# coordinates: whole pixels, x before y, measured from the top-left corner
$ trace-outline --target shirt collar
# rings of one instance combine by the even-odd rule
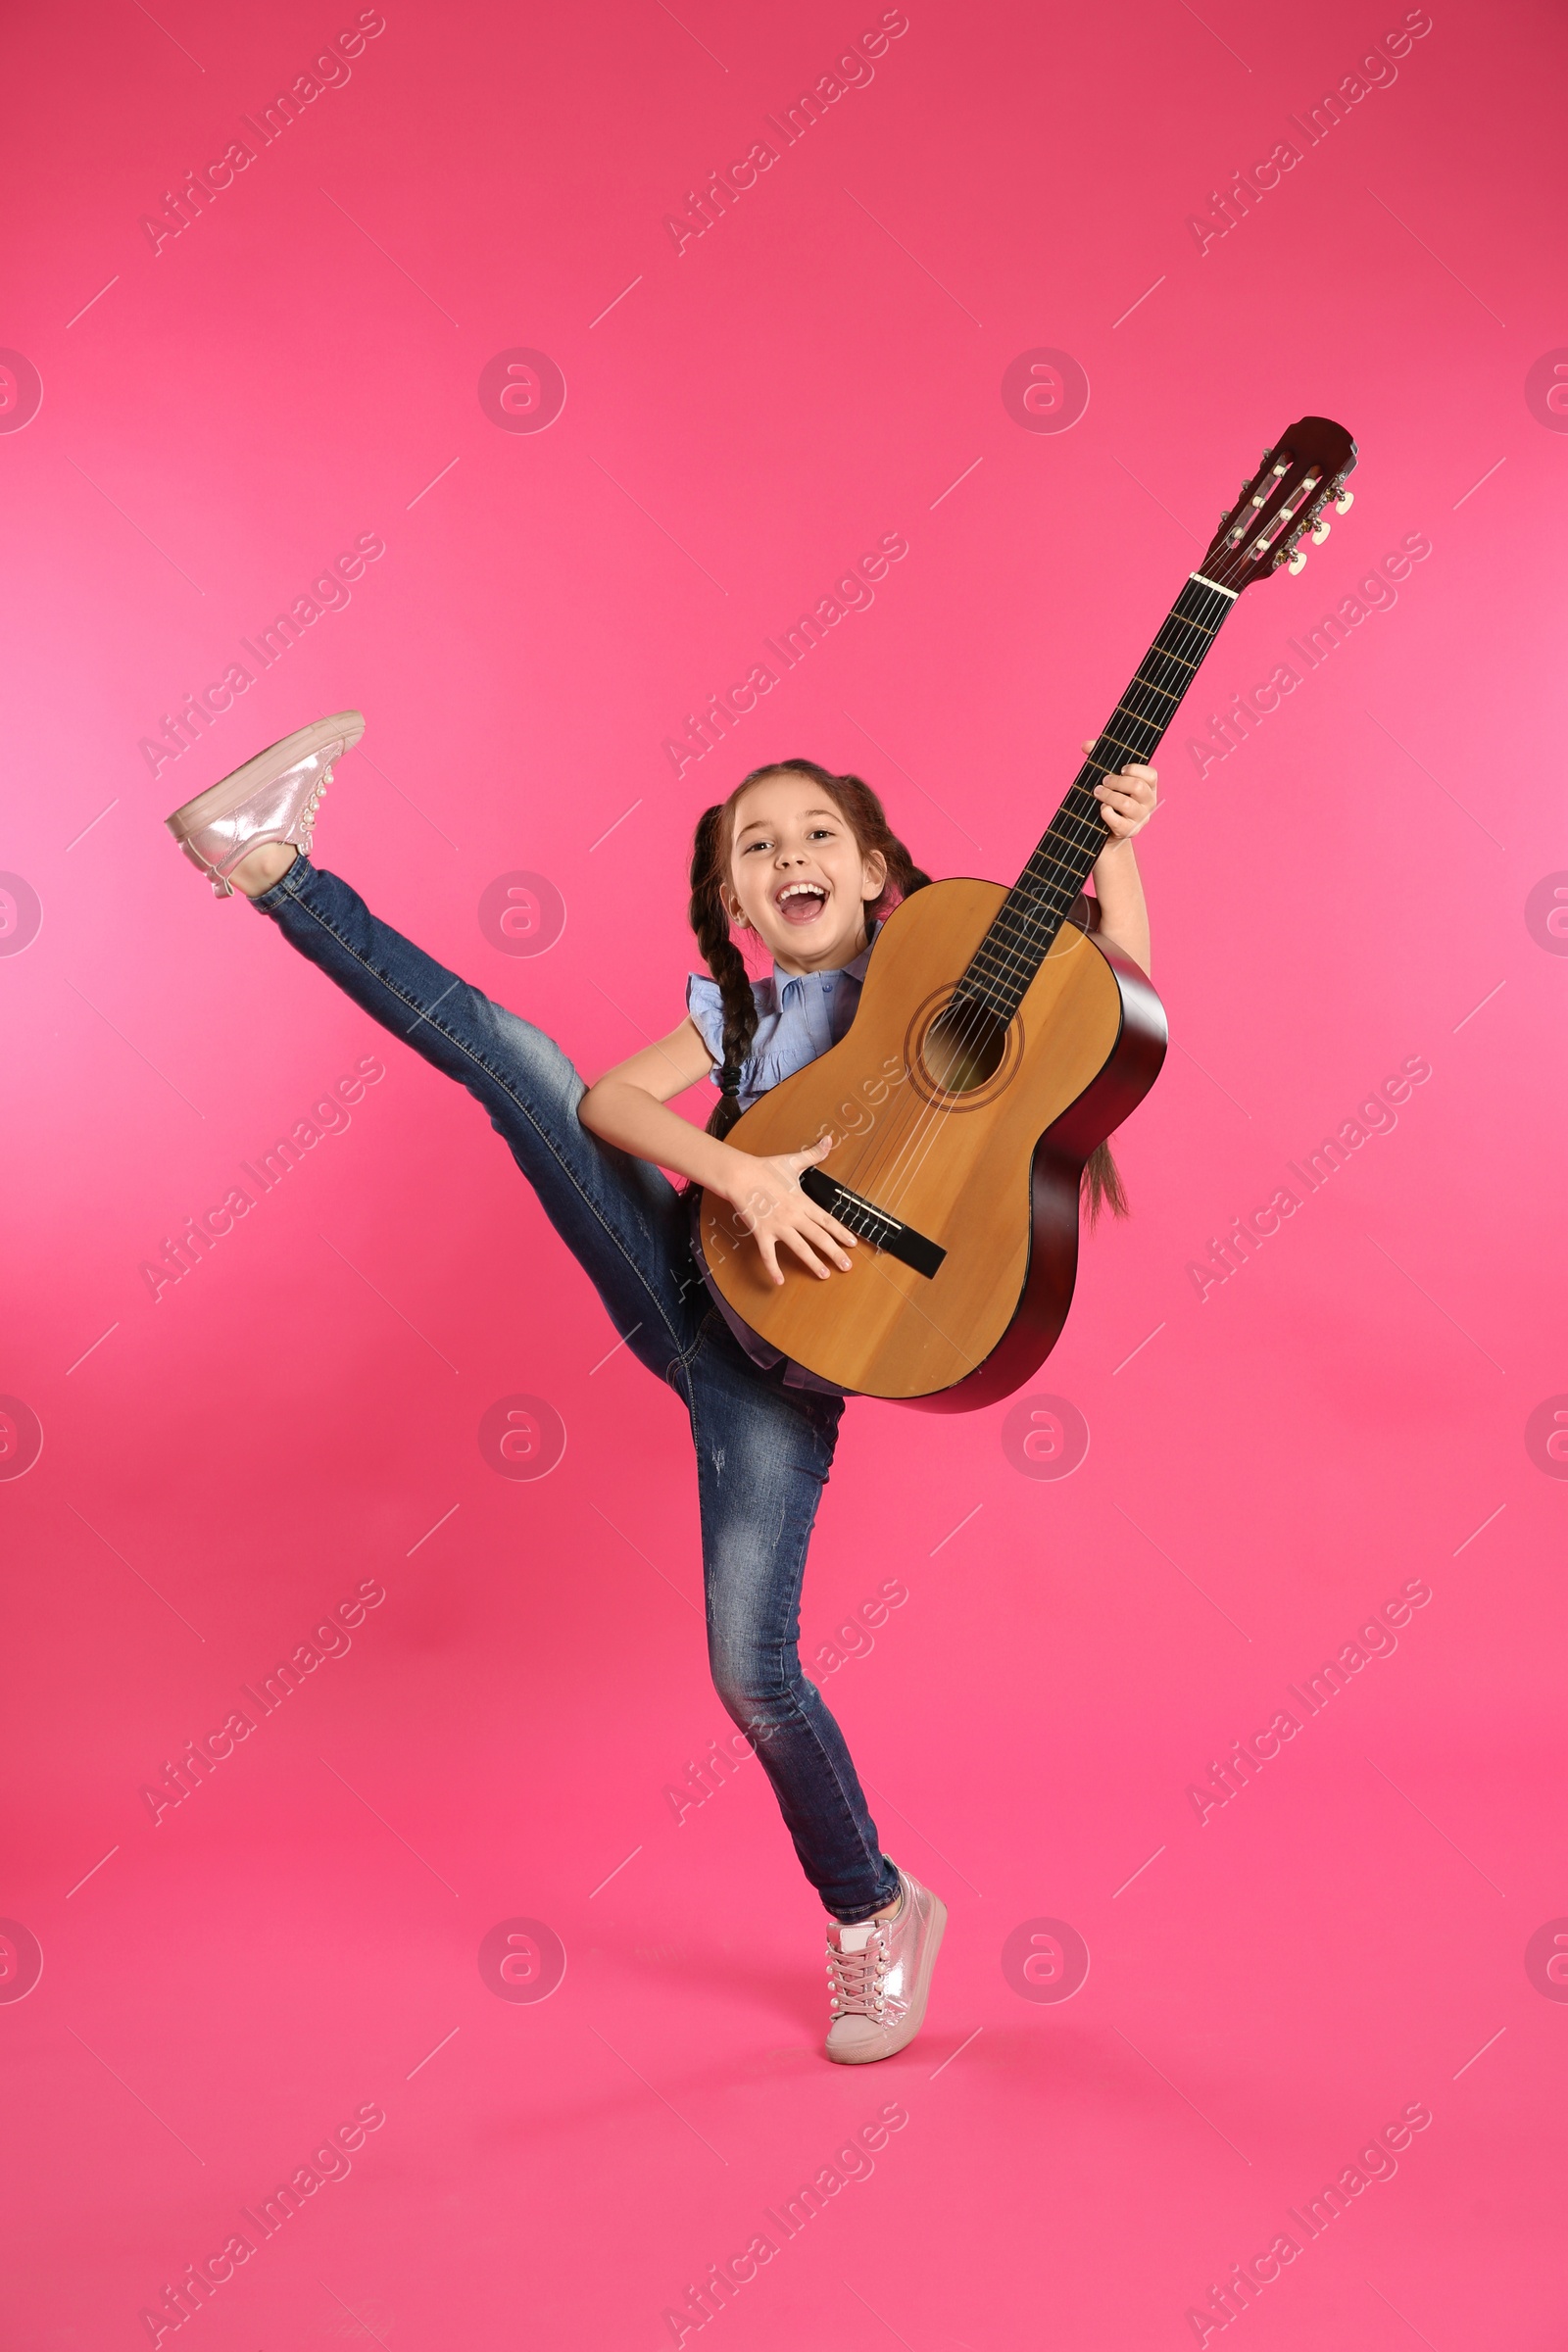
[[[813,978],[835,981],[848,977],[861,981],[884,920],[880,917],[873,927],[866,948],[846,966],[821,974],[784,975],[775,961],[772,978],[776,998],[781,1004],[784,991],[791,982]]]

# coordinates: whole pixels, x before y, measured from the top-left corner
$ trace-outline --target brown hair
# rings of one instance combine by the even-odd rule
[[[725,800],[704,810],[696,826],[690,869],[689,920],[704,957],[721,992],[723,1018],[720,1097],[708,1122],[708,1132],[721,1140],[740,1117],[739,1087],[759,1020],[753,988],[720,893],[729,876],[736,805],[747,788],[774,775],[794,774],[808,778],[843,812],[864,858],[880,852],[888,867],[882,893],[864,906],[866,940],[877,922],[931,880],[893,831],[879,796],[857,774],[835,775],[808,759],[793,758],[769,762],[746,775]],[[1125,1195],[1107,1146],[1102,1144],[1091,1156],[1083,1171],[1092,1226],[1103,1205],[1122,1217],[1128,1213]]]

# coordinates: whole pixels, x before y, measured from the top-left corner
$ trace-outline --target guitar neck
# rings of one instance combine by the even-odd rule
[[[1010,1021],[1109,835],[1093,789],[1104,776],[1117,774],[1129,761],[1148,762],[1157,747],[1237,596],[1197,573],[1190,576],[1030,860],[1008,894],[958,985],[957,995]]]

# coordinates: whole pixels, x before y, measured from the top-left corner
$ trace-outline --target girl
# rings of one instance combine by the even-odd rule
[[[744,1213],[771,1278],[782,1284],[781,1251],[817,1279],[854,1278],[858,1238],[812,1202],[798,1178],[831,1144],[761,1159],[722,1140],[743,1109],[848,1031],[881,918],[927,879],[891,830],[878,798],[861,780],[792,759],[754,771],[696,826],[689,916],[711,976],[690,976],[685,1019],[589,1087],[550,1038],[444,968],[375,917],[350,888],[310,861],[314,822],[335,761],[360,742],[365,718],[348,711],[317,722],[264,752],[168,818],[170,829],[220,897],[239,889],[370,1015],[469,1090],[489,1115],[633,1354],[686,1405],[696,1447],[710,1665],[720,1699],[760,1755],[805,1871],[827,1909],[828,2058],[857,2065],[892,2056],[918,2033],[947,1916],[943,1902],[884,1853],[841,1732],[798,1660],[799,1606],[807,1547],[835,1448],[845,1395],[774,1351],[720,1299],[694,1250],[697,1188],[710,1188]],[[1136,764],[1096,787],[1109,839],[1094,869],[1100,927],[1147,971],[1150,935],[1131,840],[1154,808],[1155,771]],[[718,1083],[721,1098],[704,1133],[665,1105],[706,1076]],[[751,984],[733,932],[751,935],[774,959],[773,977]],[[662,1170],[689,1179],[684,1200]]]

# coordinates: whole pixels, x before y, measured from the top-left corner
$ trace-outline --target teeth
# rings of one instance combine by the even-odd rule
[[[785,901],[795,896],[806,895],[821,898],[826,896],[820,886],[803,883],[788,886],[778,894],[778,904],[782,905]]]

